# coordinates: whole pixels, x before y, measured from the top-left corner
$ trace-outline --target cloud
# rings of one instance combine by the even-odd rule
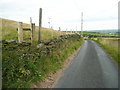
[[[32,17],[34,22],[38,25],[39,15],[39,8],[42,7],[43,9],[43,24],[41,24],[45,27],[48,27],[48,17],[51,17],[51,25],[55,28],[57,29],[60,26],[64,28],[62,29],[70,28],[68,29],[75,28],[77,24],[79,29],[80,28],[81,20],[81,13],[83,10],[84,16],[84,22],[90,24],[85,26],[83,26],[87,29],[97,29],[98,23],[101,24],[98,26],[101,26],[101,29],[105,28],[111,28],[116,27],[117,23],[116,21],[118,17],[118,1],[120,0],[1,0],[0,5],[0,13],[0,17],[11,19],[24,22],[29,23],[29,17]],[[108,26],[108,24],[110,24],[109,27]],[[99,28],[100,30],[100,27]]]

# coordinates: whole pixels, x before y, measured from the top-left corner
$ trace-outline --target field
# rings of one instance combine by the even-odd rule
[[[18,34],[17,30],[18,26],[18,22],[11,20],[4,19],[0,18],[0,24],[1,22],[0,28],[0,32],[2,36],[1,38],[3,39],[18,40],[18,36],[17,32]],[[65,32],[61,32],[57,30],[56,30],[45,28],[43,26],[42,31],[42,40],[49,40],[53,38],[54,37],[56,37],[60,35],[61,34],[67,34]],[[24,34],[24,40],[25,42],[29,42],[31,40],[25,38],[30,38],[31,33],[29,32],[31,31],[24,31],[23,36]],[[30,24],[23,23],[23,28],[30,28]],[[38,26],[36,26],[36,33],[35,31],[36,35],[36,42],[38,39]]]
[[[83,36],[86,37],[118,37],[118,34],[111,34],[105,33],[93,32],[83,32]]]

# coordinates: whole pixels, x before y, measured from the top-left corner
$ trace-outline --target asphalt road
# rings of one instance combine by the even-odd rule
[[[113,60],[111,60],[110,56],[107,54],[106,53],[98,44],[93,41],[87,40],[85,40],[85,42],[81,48],[77,55],[69,66],[63,73],[60,78],[56,83],[55,87],[53,88],[118,88],[118,68],[116,64],[115,64]]]

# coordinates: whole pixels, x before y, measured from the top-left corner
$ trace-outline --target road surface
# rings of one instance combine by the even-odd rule
[[[64,71],[60,78],[56,83],[54,88],[118,88],[118,68],[116,64],[114,62],[98,44],[93,41],[89,40],[85,40],[84,44],[83,45],[77,55],[74,59],[72,63],[73,64],[70,64],[68,68]]]

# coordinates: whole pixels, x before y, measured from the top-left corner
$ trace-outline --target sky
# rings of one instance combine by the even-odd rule
[[[30,17],[32,17],[32,22],[36,24],[37,25],[39,25],[39,8],[42,8],[42,26],[48,28],[49,28],[49,18],[51,18],[50,21],[50,27],[52,27],[57,30],[61,27],[61,30],[81,30],[81,12],[83,12],[83,30],[94,30],[113,29],[117,29],[118,27],[118,4],[119,0],[0,0],[0,18],[3,18],[17,21],[26,23],[30,23]]]

